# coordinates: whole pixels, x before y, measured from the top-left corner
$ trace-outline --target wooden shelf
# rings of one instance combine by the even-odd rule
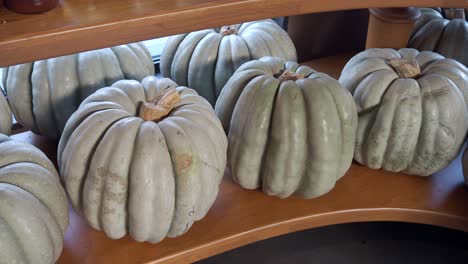
[[[227,172],[222,182],[218,199],[205,218],[194,224],[187,234],[177,238],[167,238],[158,244],[140,243],[134,241],[128,236],[118,240],[111,240],[102,233],[92,229],[70,208],[70,225],[65,236],[64,249],[58,263],[183,263],[196,261],[250,243],[271,237],[306,229],[334,224],[365,221],[400,221],[435,225],[464,231],[468,231],[468,190],[464,185],[459,158],[443,171],[426,178],[370,169],[354,163],[351,168],[330,193],[315,199],[307,200],[296,198],[281,199],[268,196],[259,191],[250,191],[242,189],[232,181]],[[306,64],[337,77],[350,55],[345,55],[316,60]],[[56,143],[34,135],[30,131],[13,136],[18,140],[29,142],[41,148],[51,159],[55,160]]]
[[[89,50],[106,47],[202,29],[253,20],[280,16],[293,15],[336,10],[378,7],[434,6],[449,7],[462,7],[467,5],[466,0],[345,0],[331,0],[327,1],[315,0],[176,0],[169,1],[164,0],[62,0],[60,6],[48,12],[37,15],[28,15],[16,14],[0,6],[0,67],[16,64]]]

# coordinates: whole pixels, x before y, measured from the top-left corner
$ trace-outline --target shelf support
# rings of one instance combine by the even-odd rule
[[[405,8],[369,8],[370,13],[368,31],[367,35],[366,48],[391,48],[398,49],[406,46],[415,22],[420,17],[420,12],[418,8],[412,7]]]

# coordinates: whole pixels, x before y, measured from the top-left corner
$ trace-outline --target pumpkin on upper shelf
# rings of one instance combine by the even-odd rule
[[[193,88],[213,105],[225,84],[239,66],[248,61],[260,58],[264,56],[278,56],[290,61],[297,61],[295,47],[288,35],[274,20],[269,19],[204,30],[173,36],[168,39],[161,56],[161,72],[164,77],[170,78],[179,84]]]
[[[466,103],[468,94],[468,70],[464,65],[452,59],[448,59],[436,53],[427,51],[420,52],[414,49],[369,49],[354,56],[345,66],[339,80],[343,86],[352,92],[357,105],[359,119],[354,158],[360,163],[372,168],[424,176],[432,174],[444,168],[458,155],[468,129],[468,115]]]
[[[452,8],[443,9],[437,8],[420,8],[421,12],[421,16],[416,22],[415,27],[408,43],[408,47],[417,49],[421,51],[434,51],[448,58],[451,58],[457,60],[467,66],[468,66],[468,23],[466,20],[468,17],[468,9],[464,9],[460,8],[456,9]]]
[[[110,85],[121,79],[133,79],[141,81],[145,76],[154,75],[154,65],[150,54],[142,42],[125,45],[85,52],[3,68],[3,85],[7,93],[11,108],[17,121],[25,127],[37,134],[56,139],[60,137],[66,122],[71,115],[78,107],[83,99],[98,89]]]
[[[103,88],[86,98],[67,123],[59,143],[57,154],[61,175],[72,204],[76,211],[82,214],[92,228],[104,231],[109,238],[118,239],[129,233],[135,240],[155,243],[167,236],[174,237],[187,232],[194,222],[203,218],[215,200],[226,165],[227,139],[221,125],[209,103],[192,89],[180,86],[166,78],[147,77],[141,82],[125,80],[114,83],[112,87]]]
[[[249,189],[262,188],[265,193],[285,198],[293,194],[305,198],[313,198],[324,194],[332,189],[336,181],[342,177],[351,165],[353,155],[355,134],[357,126],[357,115],[354,102],[350,93],[341,87],[338,81],[323,73],[316,72],[309,67],[274,57],[265,57],[258,60],[250,61],[241,66],[228,81],[221,93],[216,105],[216,112],[228,134],[228,163],[233,179],[243,187]]]
[[[69,222],[67,198],[54,165],[40,150],[29,144],[13,140],[5,135],[0,134],[0,259],[0,263],[55,263],[60,256],[63,246],[64,234]]]
[[[12,123],[12,115],[8,102],[5,97],[1,88],[0,86],[0,134],[10,135],[11,131]]]

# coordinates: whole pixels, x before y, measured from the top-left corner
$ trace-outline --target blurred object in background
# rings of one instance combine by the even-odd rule
[[[365,49],[367,30],[369,17],[369,13],[368,9],[359,9],[355,10],[351,10],[331,12],[317,13],[295,16],[291,16],[287,21],[287,30],[296,47],[299,62],[307,61],[321,57],[336,55],[342,53],[357,52]]]
[[[13,11],[19,13],[29,14],[33,14],[42,13],[52,9],[58,5],[59,1],[60,0],[5,0],[4,2],[4,6]]]

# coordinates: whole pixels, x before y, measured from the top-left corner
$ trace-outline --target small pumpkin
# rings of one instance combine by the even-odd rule
[[[4,134],[8,135],[11,133],[12,121],[12,114],[8,103],[2,91],[1,86],[0,88],[0,134]]]
[[[124,45],[65,56],[3,68],[3,85],[7,93],[13,113],[18,122],[35,133],[55,139],[59,138],[67,120],[78,107],[81,101],[96,90],[103,87],[108,86],[121,79],[131,79],[140,80],[149,75],[154,75],[154,65],[150,55],[143,43],[133,43],[135,44]]]
[[[468,18],[468,11],[460,8],[458,9],[451,8],[447,9],[433,8],[420,8],[421,12],[420,18],[416,22],[415,27],[409,41],[408,46],[423,51],[434,51],[448,58],[451,58],[457,60],[468,67],[468,23],[466,19]]]
[[[266,56],[278,56],[293,61],[297,60],[295,47],[286,32],[272,19],[250,22],[217,28],[203,30],[169,37],[161,56],[161,72],[164,77],[169,77],[179,84],[193,88],[213,105],[225,84],[239,66],[248,61]]]
[[[86,98],[78,109],[67,122],[58,147],[58,162],[65,186],[75,210],[81,213],[93,229],[104,230],[106,235],[114,239],[120,238],[129,233],[135,240],[155,243],[167,236],[172,237],[178,236],[188,231],[194,222],[203,218],[215,200],[224,171],[226,162],[227,140],[221,125],[210,104],[193,90],[185,87],[177,86],[172,80],[147,77],[141,82],[129,80],[118,81],[111,87],[103,88]]]
[[[0,259],[2,263],[55,263],[62,251],[64,234],[69,222],[68,213],[67,198],[54,166],[50,161],[40,150],[29,144],[13,140],[6,136],[0,134],[0,248]]]
[[[339,80],[342,85],[354,94],[359,118],[354,159],[360,163],[373,168],[424,176],[432,174],[446,167],[459,153],[468,128],[468,114],[465,102],[467,98],[468,80],[468,70],[463,64],[429,51],[420,52],[414,49],[369,49],[354,56],[345,66]]]
[[[342,177],[352,163],[357,117],[354,101],[349,92],[341,87],[338,81],[323,73],[316,72],[309,67],[275,57],[265,57],[258,60],[250,61],[241,66],[229,80],[221,93],[216,106],[216,112],[228,133],[228,164],[234,180],[244,188],[253,189],[261,187],[265,193],[285,198],[293,194],[306,198],[310,198],[322,195],[332,189],[338,179]]]

